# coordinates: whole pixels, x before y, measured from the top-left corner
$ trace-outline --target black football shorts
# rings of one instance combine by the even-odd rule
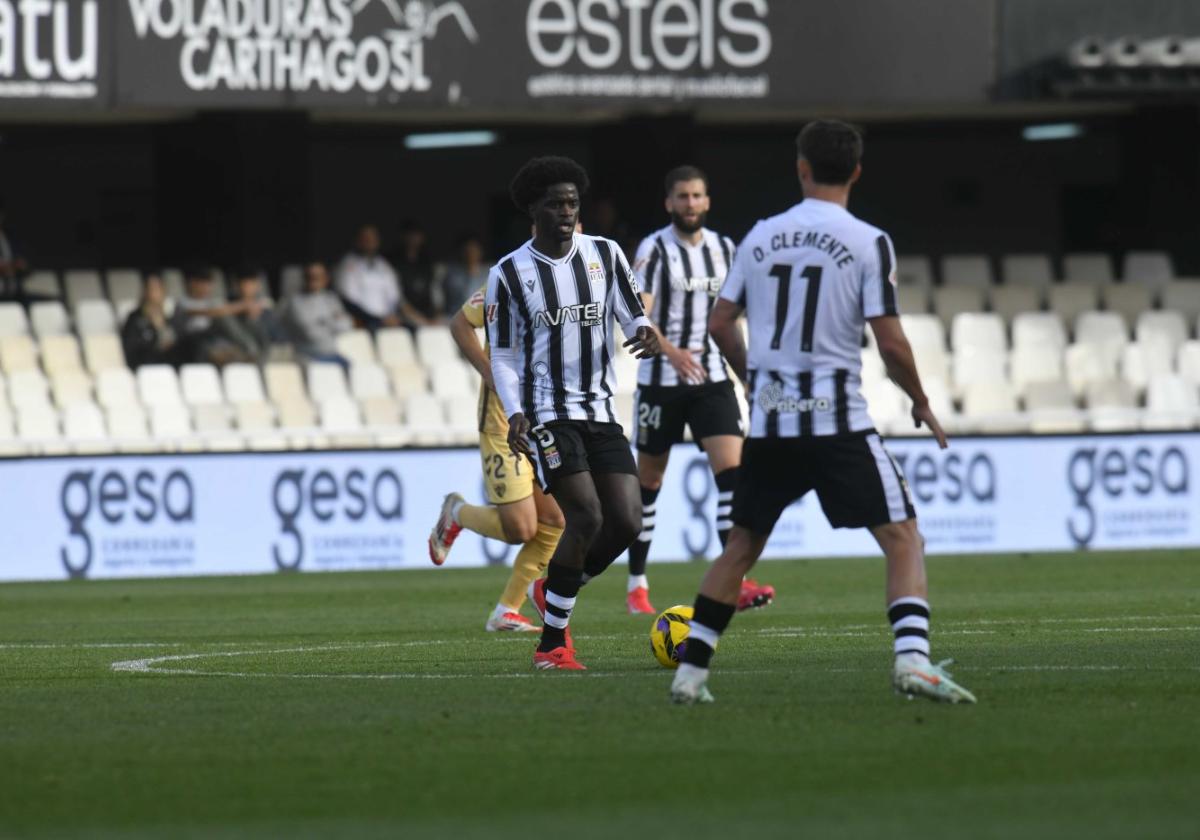
[[[658,455],[668,451],[672,445],[683,441],[685,424],[690,426],[693,440],[698,444],[705,438],[716,435],[743,435],[741,414],[732,382],[727,380],[721,382],[675,386],[638,386],[635,403],[636,444],[638,451],[651,455]]]
[[[534,448],[537,478],[544,492],[552,493],[556,480],[566,476],[585,471],[596,473],[625,473],[637,476],[637,468],[629,443],[621,426],[616,423],[568,420],[548,422],[533,428],[530,433]]]

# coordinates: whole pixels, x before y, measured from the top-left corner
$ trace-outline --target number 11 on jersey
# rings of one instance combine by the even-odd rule
[[[823,270],[819,265],[808,265],[801,270],[800,276],[807,280],[807,286],[802,317],[801,344],[801,352],[812,352],[813,335],[821,278]],[[782,336],[789,318],[791,280],[794,272],[794,266],[789,264],[777,264],[770,269],[770,275],[779,281],[776,306],[776,321],[771,344],[772,351],[780,349]]]

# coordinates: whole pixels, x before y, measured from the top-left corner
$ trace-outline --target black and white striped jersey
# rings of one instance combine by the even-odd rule
[[[712,383],[729,378],[724,360],[708,332],[708,316],[733,261],[734,245],[732,240],[705,228],[700,242],[695,245],[679,241],[671,224],[645,238],[639,246],[634,263],[634,270],[644,292],[653,297],[649,315],[665,338],[679,348],[700,353],[700,361]],[[660,355],[640,362],[638,376],[639,385],[675,386],[683,384],[673,366]]]
[[[556,420],[587,420],[618,423],[612,400],[615,386],[613,319],[619,322],[626,336],[632,338],[639,326],[650,326],[638,297],[636,280],[617,244],[605,238],[576,234],[569,254],[555,260],[533,249],[532,240],[498,261],[489,274],[486,298],[486,320],[497,387],[508,416],[521,410],[534,426]],[[498,367],[511,363],[517,374],[510,390]]]
[[[883,231],[862,221],[837,204],[809,198],[785,212],[757,223],[740,246],[720,297],[745,306],[749,330],[748,366],[751,414],[750,438],[838,435],[871,429],[873,425],[861,392],[861,345],[865,319],[898,314],[895,291],[895,256],[891,240]]]

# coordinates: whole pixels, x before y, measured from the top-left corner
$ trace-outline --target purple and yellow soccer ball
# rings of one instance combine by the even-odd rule
[[[651,649],[658,662],[664,667],[673,669],[677,668],[684,654],[694,612],[693,607],[686,605],[676,605],[665,610],[655,619],[650,632]]]

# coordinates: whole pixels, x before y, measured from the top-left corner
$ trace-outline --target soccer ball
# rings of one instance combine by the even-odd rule
[[[673,669],[678,667],[686,647],[686,641],[690,631],[690,623],[694,613],[693,606],[677,605],[662,612],[655,620],[650,632],[651,649],[658,662],[664,667]]]

